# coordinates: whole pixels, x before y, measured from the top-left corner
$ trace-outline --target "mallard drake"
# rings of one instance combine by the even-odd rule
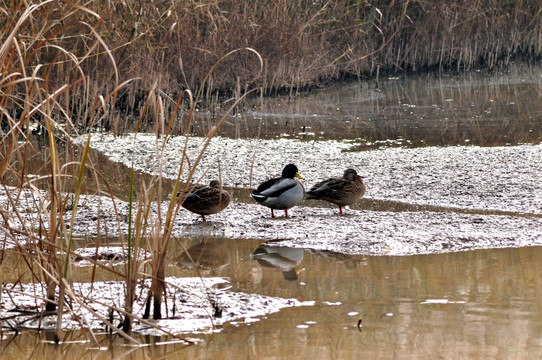
[[[364,177],[359,176],[354,169],[346,169],[342,178],[332,178],[316,183],[307,193],[307,199],[315,199],[324,200],[335,204],[339,206],[339,212],[342,216],[342,207],[353,204],[365,194],[366,190],[365,184],[363,182]]]
[[[275,217],[273,209],[285,209],[285,217],[288,217],[288,209],[296,205],[303,200],[305,191],[302,185],[293,178],[298,178],[302,179],[304,178],[300,175],[296,166],[292,164],[288,164],[283,169],[281,177],[268,180],[259,185],[257,189],[253,191],[252,196],[258,203],[271,208],[271,214],[273,218]]]
[[[215,214],[225,209],[230,204],[230,197],[229,193],[221,188],[219,181],[214,180],[211,181],[209,186],[203,185],[197,185],[190,190],[190,192],[186,193],[183,198],[182,206],[188,210],[202,216],[202,220],[206,222],[205,215]]]

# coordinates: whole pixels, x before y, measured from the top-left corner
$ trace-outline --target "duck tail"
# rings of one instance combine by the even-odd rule
[[[252,197],[258,202],[262,202],[266,200],[267,196],[259,194],[254,194],[253,192]]]

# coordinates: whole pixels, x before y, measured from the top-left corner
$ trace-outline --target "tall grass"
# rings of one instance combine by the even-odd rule
[[[426,69],[469,69],[480,66],[492,68],[504,65],[515,59],[538,60],[542,53],[542,13],[538,1],[475,0],[446,1],[442,0],[368,1],[230,1],[162,1],[156,2],[88,0],[83,8],[70,1],[45,3],[17,29],[17,41],[21,51],[35,52],[24,64],[30,68],[50,64],[57,48],[67,49],[83,71],[73,71],[73,63],[63,60],[64,71],[57,71],[50,80],[54,85],[75,83],[69,90],[79,95],[57,99],[75,120],[75,125],[87,128],[90,124],[92,100],[100,94],[110,94],[118,83],[137,78],[118,91],[118,101],[107,104],[107,110],[115,110],[111,116],[100,116],[95,126],[122,133],[126,127],[133,130],[153,86],[163,95],[163,106],[167,113],[173,112],[175,101],[184,89],[191,89],[206,96],[222,93],[237,95],[249,88],[260,87],[264,93],[309,86],[328,80],[351,76],[377,75],[384,71],[416,71]],[[24,2],[3,2],[0,9],[1,37],[4,44],[26,8]],[[253,80],[251,76],[259,70],[259,61],[245,52],[236,53],[224,60],[206,81],[207,71],[225,54],[233,49],[248,47],[256,50],[265,62],[262,77]],[[152,127],[153,108],[149,110],[143,129]],[[172,131],[183,132],[185,123],[176,122]],[[21,110],[16,107],[5,111],[16,112]],[[109,51],[104,51],[103,44],[108,44]]]
[[[72,245],[72,231],[83,180],[88,152],[88,145],[83,149],[81,158],[76,159],[71,151],[59,152],[59,145],[69,143],[69,136],[75,129],[70,109],[71,99],[82,94],[74,89],[87,82],[87,77],[81,65],[91,54],[78,57],[70,50],[50,43],[53,36],[62,36],[63,26],[53,23],[35,29],[34,38],[28,42],[23,41],[24,33],[21,29],[32,26],[37,13],[45,17],[50,0],[38,5],[32,5],[27,8],[4,39],[0,51],[0,68],[3,74],[0,84],[2,96],[0,102],[0,118],[6,134],[0,143],[2,158],[0,165],[0,174],[3,180],[8,177],[16,180],[17,188],[8,188],[2,180],[3,189],[10,205],[3,215],[3,231],[18,243],[18,237],[24,237],[28,245],[19,245],[19,255],[23,257],[35,282],[44,284],[44,315],[57,314],[56,340],[60,341],[62,334],[62,322],[66,298],[79,302],[71,289],[70,261]],[[47,136],[49,159],[49,170],[45,178],[48,183],[45,197],[25,174],[26,165],[34,150],[30,141],[30,130],[36,123]],[[33,203],[37,211],[29,224],[20,207],[21,193],[29,187],[36,197]],[[58,73],[74,76],[68,83],[58,83]],[[107,53],[107,48],[97,33],[92,31],[96,45],[101,44]],[[50,56],[48,63],[36,63],[36,58],[42,58],[42,51]],[[65,22],[78,11],[89,11],[81,7],[66,14]],[[65,216],[70,210],[72,214],[70,224],[64,223]],[[100,103],[100,97],[96,97],[96,103]],[[90,119],[98,113],[94,112]],[[115,78],[112,83],[116,85]]]
[[[182,199],[184,194],[188,191],[189,185],[210,141],[216,134],[221,126],[229,117],[237,105],[248,92],[235,101],[221,118],[211,129],[205,137],[203,146],[198,156],[194,162],[188,165],[186,159],[189,131],[195,110],[195,106],[202,94],[201,87],[194,100],[190,91],[182,93],[177,102],[177,110],[182,98],[186,94],[190,101],[188,120],[186,126],[186,141],[176,179],[171,193],[167,212],[164,220],[158,218],[154,228],[158,230],[150,237],[152,241],[150,245],[152,252],[152,275],[153,319],[162,319],[161,309],[162,303],[162,297],[165,292],[165,269],[168,247],[171,240],[175,218],[181,207],[181,202],[174,199]],[[221,63],[239,52],[245,51],[254,55],[260,64],[260,68],[255,77],[259,76],[263,68],[263,62],[259,54],[250,48],[232,50],[218,60],[212,67],[203,82],[209,78]],[[159,151],[163,151],[170,133],[176,113],[173,112],[164,135]],[[188,174],[181,189],[181,177],[186,167],[188,167]],[[158,193],[161,194],[161,176],[158,176],[155,183],[158,184]],[[158,134],[160,128],[165,129],[166,127],[161,121],[156,121]],[[166,116],[156,113],[157,120]],[[145,313],[148,317],[149,305]],[[160,199],[158,195],[158,205],[160,205]]]
[[[44,303],[40,317],[56,314],[56,341],[62,340],[63,316],[67,300],[82,306],[108,326],[132,342],[138,342],[130,335],[134,319],[168,333],[149,321],[151,302],[153,320],[162,318],[163,299],[166,289],[165,271],[168,247],[171,242],[175,218],[181,206],[178,200],[186,192],[208,144],[237,105],[251,91],[244,91],[229,107],[225,114],[207,134],[203,148],[195,161],[185,161],[191,121],[203,94],[203,85],[193,97],[191,90],[180,91],[171,112],[163,104],[170,100],[155,80],[145,95],[138,122],[135,126],[134,141],[145,120],[151,119],[156,135],[156,153],[160,168],[166,160],[164,149],[167,141],[180,117],[178,113],[184,113],[186,144],[180,155],[182,159],[166,212],[162,215],[162,178],[158,175],[135,191],[133,169],[128,194],[128,231],[119,236],[127,247],[127,261],[123,276],[126,282],[126,291],[123,308],[111,307],[111,311],[123,315],[122,328],[116,328],[112,321],[86,305],[89,299],[77,294],[72,288],[71,263],[75,223],[80,196],[84,188],[99,193],[101,174],[92,174],[93,168],[87,164],[92,132],[88,133],[86,144],[76,153],[70,145],[70,136],[82,129],[89,130],[115,116],[115,106],[118,95],[133,82],[145,83],[148,79],[125,79],[121,82],[114,52],[104,39],[108,32],[98,31],[105,18],[90,9],[75,5],[66,8],[61,22],[52,21],[41,27],[36,13],[47,19],[53,14],[50,1],[27,8],[13,27],[0,48],[0,68],[3,74],[0,80],[0,117],[5,135],[0,142],[2,189],[9,207],[2,211],[1,231],[20,246],[15,250],[5,250],[23,258],[33,282],[43,286],[43,296],[36,298]],[[44,189],[37,188],[35,180],[26,175],[26,165],[34,150],[30,135],[36,128],[46,136],[48,158]],[[243,52],[251,54],[259,65],[255,78],[262,74],[263,60],[252,48],[241,48],[229,52],[217,60],[202,82],[206,83],[223,63]],[[146,302],[148,308],[142,316],[135,314],[136,286],[141,278],[152,278]],[[83,23],[88,32],[71,39],[85,48],[65,48],[57,44],[64,37],[69,37],[84,19],[93,19],[95,24]],[[32,210],[28,216],[23,207],[22,193],[33,195]],[[26,27],[34,28],[33,39],[28,43],[22,41]],[[98,80],[108,80],[108,85],[98,89],[94,87]],[[142,249],[151,252],[149,260],[141,257]],[[84,109],[85,120],[80,122],[80,104]],[[16,187],[8,187],[3,179],[9,179]],[[109,64],[103,74],[104,62]],[[113,205],[116,199],[110,194]],[[107,178],[102,182],[108,187]],[[27,240],[24,245],[19,238]]]

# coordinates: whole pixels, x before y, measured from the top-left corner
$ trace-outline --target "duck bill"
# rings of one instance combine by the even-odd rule
[[[304,179],[305,178],[298,173],[297,174],[296,172],[295,177],[300,179]]]

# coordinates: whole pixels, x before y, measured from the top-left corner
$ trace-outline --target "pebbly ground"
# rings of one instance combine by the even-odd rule
[[[404,255],[437,253],[487,248],[516,247],[542,245],[542,184],[538,179],[542,162],[542,146],[527,145],[504,147],[462,147],[388,148],[361,152],[352,150],[356,143],[349,141],[321,141],[232,139],[217,137],[211,140],[196,174],[204,183],[218,177],[218,159],[224,186],[247,188],[279,174],[284,163],[295,162],[305,178],[305,188],[328,176],[340,176],[346,167],[353,167],[366,176],[367,192],[365,198],[383,201],[395,201],[420,206],[421,211],[388,211],[348,210],[346,216],[338,216],[336,208],[298,206],[290,210],[290,217],[272,219],[268,209],[254,203],[233,201],[223,213],[209,216],[206,224],[198,216],[183,209],[177,215],[173,235],[178,236],[188,235],[269,240],[279,240],[278,245],[331,251],[348,254]],[[185,137],[175,137],[168,140],[162,152],[158,152],[162,139],[157,143],[154,135],[138,134],[135,140],[133,136],[117,138],[107,135],[92,136],[92,147],[102,152],[112,160],[129,165],[133,160],[138,170],[171,178],[176,177]],[[121,216],[116,217],[109,199],[95,196],[84,196],[78,209],[75,233],[88,236],[107,233],[111,237],[127,231],[127,204],[119,200],[115,204]],[[203,138],[190,138],[188,155],[192,164],[202,148]],[[441,211],[424,211],[428,205],[441,207]],[[167,202],[163,202],[161,213],[165,214]],[[158,215],[155,204],[155,220]]]
[[[500,147],[459,146],[411,148],[396,147],[367,151],[356,151],[356,141],[303,141],[292,139],[258,140],[254,139],[234,139],[214,137],[205,151],[195,177],[205,183],[211,179],[218,178],[218,161],[220,165],[221,177],[224,186],[247,188],[255,186],[268,178],[278,176],[286,163],[295,163],[305,178],[305,186],[309,187],[319,180],[332,176],[340,176],[350,166],[366,177],[367,191],[366,197],[420,204],[542,214],[542,183],[538,180],[542,169],[542,145],[528,145]],[[114,161],[130,166],[133,160],[135,169],[173,179],[177,176],[185,137],[173,137],[168,140],[162,152],[157,151],[163,141],[150,134],[138,134],[136,139],[133,135],[116,139],[110,135],[93,135],[90,145]],[[203,146],[203,138],[189,138],[188,156],[193,164]],[[85,136],[77,141],[86,141]]]

